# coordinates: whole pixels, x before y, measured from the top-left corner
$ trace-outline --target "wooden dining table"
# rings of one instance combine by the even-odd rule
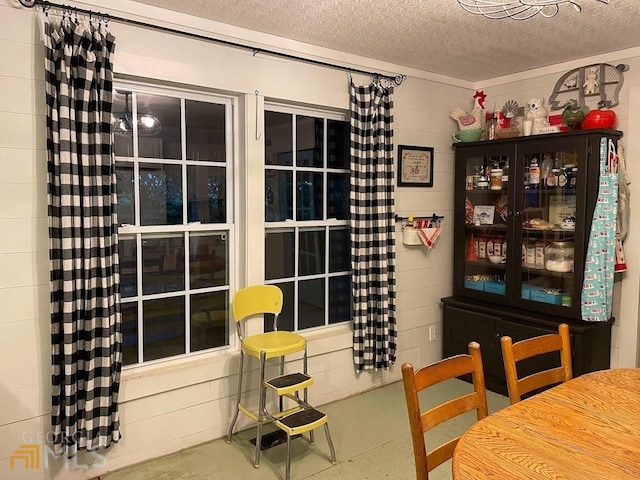
[[[612,369],[588,373],[509,406],[475,423],[460,439],[453,456],[452,471],[454,480],[480,480],[484,479],[503,480],[537,479],[588,480],[640,480],[640,368],[630,369]]]

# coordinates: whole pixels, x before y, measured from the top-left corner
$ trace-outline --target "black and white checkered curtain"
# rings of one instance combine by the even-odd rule
[[[66,19],[59,24],[45,19],[45,68],[46,80],[50,267],[52,367],[52,423],[54,452],[72,457],[81,449],[91,451],[109,446],[120,438],[117,398],[121,372],[121,328],[117,231],[115,168],[112,144],[112,59],[115,45],[114,38],[103,25],[98,28]]]
[[[395,263],[394,172],[392,114],[392,87],[385,88],[378,83],[366,86],[356,86],[351,83],[351,164],[350,199],[351,231],[350,235],[353,295],[353,340],[354,360],[357,371],[389,368],[395,361],[396,341],[395,298],[396,294]]]

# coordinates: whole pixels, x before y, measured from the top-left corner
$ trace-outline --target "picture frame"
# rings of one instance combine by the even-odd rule
[[[411,187],[433,187],[434,147],[398,145],[398,154],[397,186],[402,187],[406,186]]]
[[[481,225],[493,225],[494,221],[495,206],[491,205],[474,205],[473,220],[474,224],[478,226]]]

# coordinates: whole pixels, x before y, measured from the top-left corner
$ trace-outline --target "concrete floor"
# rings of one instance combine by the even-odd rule
[[[390,480],[415,478],[413,455],[402,382],[397,382],[350,398],[319,407],[320,410],[328,414],[331,433],[337,456],[337,465],[332,465],[329,460],[329,450],[322,427],[315,431],[316,445],[309,445],[308,435],[292,441],[291,480],[311,479],[316,480]],[[248,440],[255,437],[255,428],[236,433],[230,446],[220,439],[130,467],[106,475],[103,480],[225,480],[232,479],[279,480],[285,478],[286,445],[280,445],[263,451],[260,469],[253,467],[253,446]],[[470,384],[454,379],[435,386],[421,393],[422,408],[441,403],[447,399],[471,391]],[[435,428],[426,434],[427,445],[437,445],[462,432],[475,421],[475,414],[471,412]],[[508,405],[509,398],[487,391],[490,413]],[[451,479],[450,460],[432,472],[430,480]]]

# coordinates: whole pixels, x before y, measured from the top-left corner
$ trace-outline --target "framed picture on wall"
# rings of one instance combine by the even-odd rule
[[[397,185],[399,187],[405,186],[418,187],[433,187],[433,163],[434,149],[430,147],[414,146],[398,145],[398,154]]]

